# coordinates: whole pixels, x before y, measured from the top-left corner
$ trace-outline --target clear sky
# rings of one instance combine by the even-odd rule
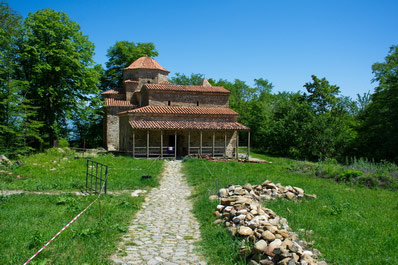
[[[106,52],[116,41],[153,42],[160,55],[155,58],[162,66],[171,71],[171,76],[177,72],[188,74],[201,73],[210,78],[232,80],[236,78],[243,80],[252,86],[254,78],[265,78],[274,84],[274,91],[304,91],[303,85],[311,79],[311,74],[327,78],[331,83],[339,86],[343,95],[355,98],[357,93],[373,92],[375,85],[371,83],[372,75],[371,67],[373,63],[383,61],[391,45],[398,45],[398,0],[389,1],[377,0],[372,1],[302,0],[292,1],[250,0],[205,0],[201,1],[153,0],[142,1],[130,0],[97,1],[93,0],[9,0],[11,7],[25,18],[29,13],[45,8],[51,8],[66,13],[81,26],[81,30],[96,46],[95,61],[104,65],[107,60]]]

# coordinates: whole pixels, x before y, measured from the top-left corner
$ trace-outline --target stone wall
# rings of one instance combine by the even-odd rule
[[[191,93],[181,92],[177,93],[166,91],[148,91],[147,100],[147,105],[162,106],[168,106],[170,100],[170,106],[178,106],[193,107],[197,106],[202,107],[216,107],[229,108],[229,95],[221,94],[215,94]]]
[[[105,129],[104,127],[105,133],[105,147],[108,151],[112,151],[119,150],[119,117],[117,113],[130,109],[130,107],[116,107],[108,106],[105,110],[105,117],[104,121]]]

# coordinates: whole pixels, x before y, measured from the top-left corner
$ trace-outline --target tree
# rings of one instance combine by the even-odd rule
[[[312,104],[313,110],[317,113],[325,113],[329,111],[337,104],[338,98],[336,97],[339,93],[339,87],[335,85],[330,85],[328,81],[324,78],[320,79],[313,75],[311,77],[313,81],[305,84],[304,86],[309,94],[305,96],[307,101]]]
[[[359,135],[359,148],[362,154],[370,158],[374,158],[378,160],[385,159],[397,162],[398,160],[398,72],[398,45],[391,46],[388,54],[385,58],[385,62],[373,64],[372,69],[375,76],[373,81],[378,83],[374,93],[370,96],[370,101],[361,117],[361,124],[358,129]]]
[[[27,82],[26,97],[33,106],[39,106],[35,120],[45,123],[40,132],[47,145],[51,145],[53,141],[61,137],[65,137],[67,132],[67,121],[71,116],[72,112],[78,108],[81,101],[89,101],[91,95],[98,91],[97,86],[99,78],[99,73],[93,66],[94,46],[80,30],[80,26],[69,18],[65,13],[49,9],[44,9],[30,15],[25,19],[23,37],[20,47],[21,52],[19,58],[21,66],[21,78]]]
[[[117,41],[114,45],[109,48],[107,52],[108,61],[106,63],[106,70],[101,79],[101,89],[104,91],[108,89],[118,89],[123,86],[122,69],[127,67],[129,65],[134,61],[143,56],[154,57],[158,56],[158,53],[153,43],[137,43],[125,41]]]
[[[188,76],[182,73],[176,73],[175,76],[171,77],[169,81],[174,84],[177,85],[199,85],[202,80],[203,80],[204,76],[203,74],[196,74],[192,73],[191,76]]]
[[[1,2],[0,5],[0,95],[0,153],[13,156],[14,155],[27,152],[31,150],[29,145],[33,138],[38,141],[42,141],[38,131],[42,123],[30,119],[35,115],[35,108],[29,105],[29,101],[25,98],[26,88],[26,83],[22,80],[18,80],[17,74],[19,67],[17,60],[19,55],[17,49],[18,42],[22,32],[22,23],[21,18],[16,12],[12,10],[6,2]]]

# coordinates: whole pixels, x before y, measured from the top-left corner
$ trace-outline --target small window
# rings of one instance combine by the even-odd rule
[[[199,101],[197,101],[197,106],[199,106]]]
[[[171,101],[169,99],[168,104],[169,107],[171,105]]]

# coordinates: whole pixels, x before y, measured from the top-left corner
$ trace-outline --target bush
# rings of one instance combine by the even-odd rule
[[[346,170],[339,174],[336,180],[338,181],[351,182],[357,180],[358,178],[359,177],[363,175],[363,173],[362,171],[350,170]]]
[[[63,148],[69,147],[69,142],[64,138],[60,138],[58,143],[58,147]]]

